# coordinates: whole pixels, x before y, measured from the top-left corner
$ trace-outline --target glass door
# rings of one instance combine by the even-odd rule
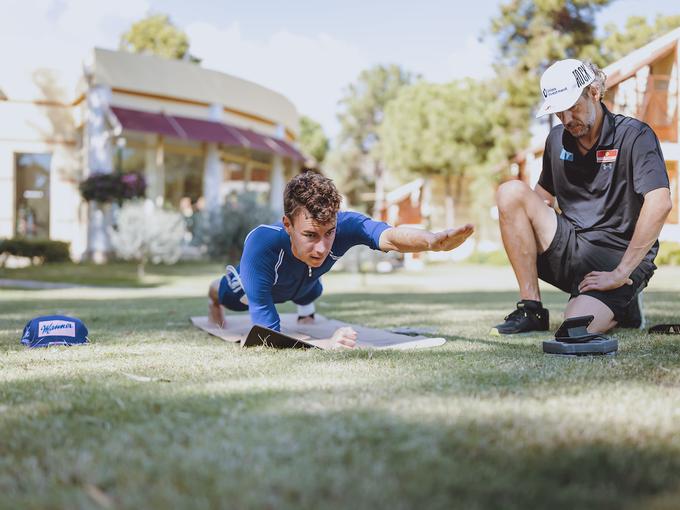
[[[49,199],[51,154],[15,154],[16,191],[15,210],[16,223],[15,228],[16,237],[37,238],[49,238],[49,220],[50,206]]]

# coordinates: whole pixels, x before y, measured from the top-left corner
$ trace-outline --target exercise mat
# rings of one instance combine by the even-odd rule
[[[316,314],[314,324],[297,324],[297,314],[281,314],[281,333],[290,338],[302,341],[311,346],[323,349],[339,348],[331,340],[332,335],[338,328],[348,326],[353,328],[357,333],[357,348],[392,349],[402,350],[437,347],[445,344],[445,339],[439,337],[411,336],[339,321]],[[210,322],[207,316],[197,317],[191,317],[192,324],[202,330],[227,342],[242,342],[247,338],[253,327],[249,315],[244,313],[236,315],[226,315],[226,324],[224,328],[217,327],[214,323]]]

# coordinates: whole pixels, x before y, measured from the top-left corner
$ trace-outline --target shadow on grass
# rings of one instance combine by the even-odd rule
[[[83,501],[83,486],[94,485],[122,507],[195,507],[198,499],[203,507],[262,508],[583,508],[616,509],[676,487],[680,480],[680,452],[678,448],[652,436],[633,442],[618,436],[577,430],[581,423],[566,423],[550,431],[544,420],[512,413],[482,414],[473,408],[453,411],[444,419],[423,418],[346,400],[353,387],[338,387],[331,390],[258,389],[182,394],[183,382],[140,384],[106,374],[85,383],[71,378],[36,377],[33,381],[0,382],[0,393],[10,405],[19,407],[0,418],[0,489],[9,507],[42,506],[66,508]],[[374,388],[381,395],[390,394],[387,381]],[[409,397],[396,395],[409,405]]]

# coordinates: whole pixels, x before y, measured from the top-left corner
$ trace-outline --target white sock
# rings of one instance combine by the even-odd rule
[[[299,317],[303,317],[311,315],[316,312],[315,311],[315,307],[314,302],[313,302],[306,305],[297,305],[298,318]]]

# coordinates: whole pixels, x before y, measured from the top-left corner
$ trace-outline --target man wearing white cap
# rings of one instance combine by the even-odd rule
[[[507,182],[500,186],[497,195],[502,238],[519,285],[520,299],[516,309],[494,328],[495,333],[506,334],[548,330],[549,326],[548,310],[543,307],[538,286],[538,277],[570,294],[564,318],[593,315],[594,319],[588,329],[601,334],[618,325],[624,327],[642,327],[638,297],[656,268],[653,262],[658,250],[658,235],[671,208],[668,176],[657,137],[648,125],[630,117],[612,114],[602,102],[607,76],[593,63],[570,59],[556,62],[546,70],[541,79],[541,90],[544,101],[536,117],[554,113],[562,123],[552,129],[546,141],[542,172],[534,191],[519,180]]]

